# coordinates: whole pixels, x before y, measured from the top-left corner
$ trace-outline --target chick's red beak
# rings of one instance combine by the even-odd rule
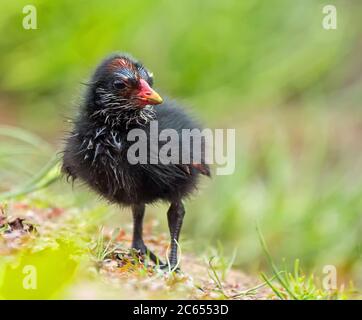
[[[164,101],[163,100],[160,95],[149,86],[149,85],[144,79],[140,79],[138,93],[136,94],[136,98],[140,101],[142,105],[155,105],[160,104]]]

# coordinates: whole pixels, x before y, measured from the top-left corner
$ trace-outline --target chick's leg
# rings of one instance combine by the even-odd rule
[[[169,263],[171,268],[173,268],[177,265],[178,259],[177,255],[178,243],[180,233],[185,213],[184,207],[181,201],[177,201],[172,203],[167,213],[169,230],[170,232],[171,241],[169,259]]]
[[[163,264],[155,254],[154,254],[149,250],[148,249],[144,243],[143,238],[143,221],[145,210],[145,205],[143,204],[132,205],[133,223],[133,235],[132,248],[139,251],[143,255],[147,255],[154,262],[159,264]]]

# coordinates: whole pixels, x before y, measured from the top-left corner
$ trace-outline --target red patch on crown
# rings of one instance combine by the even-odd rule
[[[109,66],[111,69],[124,68],[134,69],[134,65],[128,59],[124,58],[115,58],[110,62]]]

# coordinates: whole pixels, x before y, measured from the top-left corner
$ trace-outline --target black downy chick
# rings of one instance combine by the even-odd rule
[[[133,215],[134,226],[132,247],[144,254],[148,254],[153,261],[173,269],[177,263],[177,244],[185,212],[182,200],[196,190],[199,174],[210,176],[209,166],[205,164],[204,139],[200,153],[199,162],[193,161],[195,155],[191,144],[183,150],[184,141],[177,142],[178,154],[189,152],[190,159],[189,163],[150,163],[150,157],[159,151],[166,142],[155,143],[150,137],[150,123],[157,121],[158,133],[165,129],[173,129],[181,136],[182,129],[200,129],[199,125],[180,108],[173,103],[164,100],[152,89],[153,83],[152,74],[139,62],[127,55],[116,54],[102,61],[96,70],[90,82],[78,115],[74,123],[74,127],[66,141],[63,157],[62,171],[73,180],[78,178],[110,202],[125,206],[131,206]],[[167,215],[171,241],[169,259],[169,265],[164,264],[145,246],[142,236],[142,227],[146,204],[150,204],[160,200],[170,203]],[[127,136],[132,129],[140,129],[144,131],[147,139],[147,163],[130,164],[128,150],[136,142],[128,140]]]

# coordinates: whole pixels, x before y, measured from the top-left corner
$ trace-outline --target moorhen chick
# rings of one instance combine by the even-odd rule
[[[185,143],[183,139],[172,144],[183,154],[188,153],[189,162],[176,162],[164,163],[160,161],[149,161],[169,140],[155,143],[151,136],[152,123],[157,123],[159,132],[165,129],[170,129],[181,136],[184,129],[201,129],[195,121],[173,102],[165,101],[153,89],[153,76],[144,66],[129,55],[115,54],[102,61],[96,69],[87,89],[77,117],[74,121],[74,126],[66,140],[63,156],[62,171],[73,180],[78,178],[103,197],[113,203],[132,208],[134,226],[132,247],[142,254],[148,254],[151,259],[163,267],[174,268],[177,264],[177,245],[185,211],[182,201],[196,189],[199,174],[210,176],[209,166],[205,162],[205,139],[203,139],[198,161],[194,161],[195,153],[191,142]],[[170,203],[167,215],[171,241],[168,264],[164,264],[145,246],[142,236],[142,227],[146,204],[163,201]],[[146,136],[147,161],[136,163],[128,151],[136,143],[128,138],[129,133],[134,129],[142,130]]]

